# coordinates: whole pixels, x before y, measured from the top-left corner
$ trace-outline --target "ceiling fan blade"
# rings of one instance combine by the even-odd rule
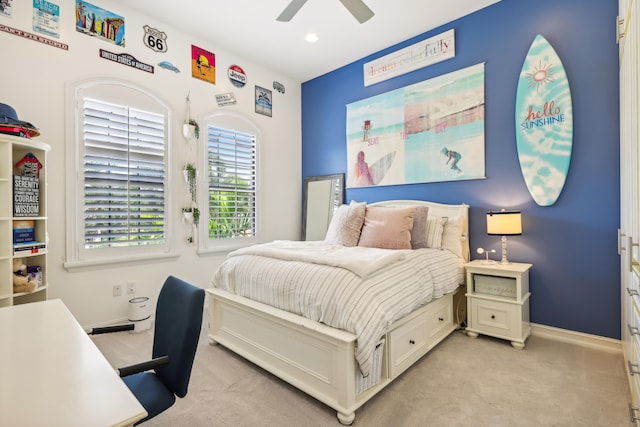
[[[292,0],[289,4],[276,19],[277,21],[284,22],[289,22],[306,2],[308,0]]]
[[[361,0],[340,0],[345,7],[361,24],[365,22],[374,16],[374,12]]]

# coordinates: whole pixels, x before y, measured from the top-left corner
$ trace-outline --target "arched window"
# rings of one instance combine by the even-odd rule
[[[217,113],[206,117],[202,120],[205,130],[205,138],[206,180],[206,198],[200,199],[207,201],[205,222],[201,224],[201,250],[221,250],[257,243],[259,230],[258,219],[259,215],[258,190],[259,177],[258,164],[258,130],[250,121],[235,113]]]
[[[168,184],[169,110],[163,102],[145,90],[130,84],[116,81],[90,81],[73,86],[74,112],[73,138],[69,138],[67,177],[68,186],[67,259],[65,266],[69,269],[79,266],[114,263],[167,256],[169,251]]]

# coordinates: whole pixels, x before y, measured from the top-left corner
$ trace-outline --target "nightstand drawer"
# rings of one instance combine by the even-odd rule
[[[472,302],[471,314],[472,313],[471,325],[473,329],[489,335],[510,339],[518,337],[517,330],[518,323],[521,319],[518,319],[518,305],[493,301],[474,299]]]
[[[480,294],[494,295],[502,297],[514,299],[517,298],[517,286],[515,278],[490,276],[479,274],[474,274],[473,277],[474,292]]]

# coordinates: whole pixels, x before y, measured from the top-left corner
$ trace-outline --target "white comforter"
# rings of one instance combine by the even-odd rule
[[[368,375],[372,363],[373,351],[390,324],[433,299],[455,290],[464,280],[463,259],[446,250],[430,249],[406,250],[389,250],[357,247],[351,248],[315,242],[278,241],[233,251],[212,277],[212,286],[353,333],[357,336],[356,359],[364,376]]]
[[[349,247],[327,244],[321,241],[280,241],[251,246],[237,250],[229,254],[229,257],[243,255],[258,255],[290,261],[300,261],[343,268],[351,271],[361,277],[365,277],[378,270],[396,261],[403,259],[405,255],[404,251],[363,247]]]

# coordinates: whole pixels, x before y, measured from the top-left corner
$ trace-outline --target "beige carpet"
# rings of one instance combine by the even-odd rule
[[[459,332],[454,333],[357,412],[353,426],[573,426],[630,426],[628,407],[628,392],[622,356],[531,336],[524,351],[514,350],[508,342],[481,336],[475,340]],[[222,426],[340,426],[333,410],[222,347],[208,345],[205,327],[197,354],[188,394],[167,411],[143,425],[150,426]],[[94,341],[114,367],[147,359],[150,355],[153,333],[149,331],[138,334],[118,333],[93,337]]]

